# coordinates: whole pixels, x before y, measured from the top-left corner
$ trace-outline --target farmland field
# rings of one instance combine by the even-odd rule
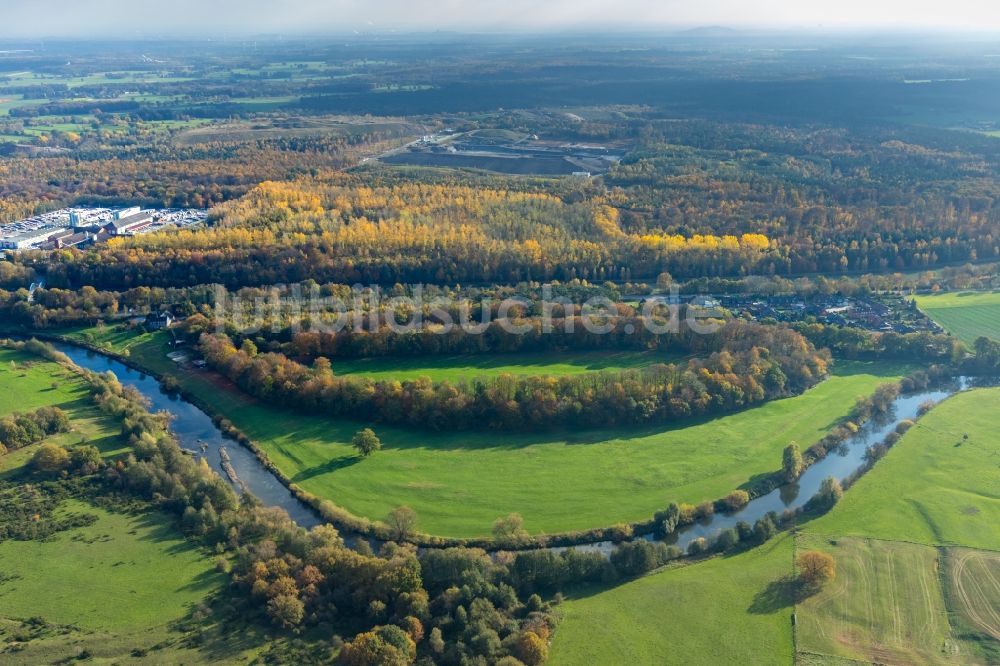
[[[666,569],[609,590],[572,594],[561,608],[564,616],[553,641],[550,666],[582,666],[586,664],[720,664],[787,665],[793,663],[792,616],[793,600],[782,595],[781,580],[788,575],[792,560],[792,538],[781,537],[759,548],[739,555]]]
[[[861,661],[888,664],[935,664],[956,663],[956,658],[965,652],[952,637],[938,574],[939,554],[935,547],[868,539],[803,537],[796,542],[798,550],[815,549],[832,554],[837,562],[837,578],[818,594],[807,599],[797,607],[797,645],[800,652],[834,656]]]
[[[1000,292],[980,293],[967,292],[917,297],[917,304],[929,316],[942,326],[969,344],[974,343],[977,338],[985,336],[1000,341]]]
[[[945,579],[949,600],[956,608],[953,617],[959,630],[973,635],[992,643],[992,649],[996,657],[1000,659],[1000,553],[956,548],[949,550],[946,558]]]
[[[182,369],[164,358],[161,335],[131,347],[131,358],[154,371],[175,375],[186,389],[220,411],[266,451],[269,457],[294,483],[361,516],[380,519],[397,506],[407,504],[419,513],[421,531],[444,536],[481,536],[489,534],[494,519],[510,512],[521,512],[531,533],[550,533],[606,526],[619,522],[646,519],[672,501],[694,503],[718,497],[780,467],[782,449],[792,440],[808,445],[825,435],[852,407],[857,396],[871,394],[878,385],[905,374],[903,365],[841,362],[835,376],[801,396],[772,402],[751,410],[703,422],[627,430],[537,433],[437,433],[374,425],[384,447],[378,454],[362,461],[349,444],[355,432],[370,424],[305,415],[260,404],[208,372]]]
[[[956,548],[943,549],[905,542],[855,538],[833,538],[807,535],[796,540],[797,549],[817,549],[835,556],[838,576],[820,592],[797,604],[797,646],[801,656],[817,660],[830,657],[883,664],[991,664],[1000,654],[1000,587],[997,582],[1000,571],[1000,556],[996,552]]]

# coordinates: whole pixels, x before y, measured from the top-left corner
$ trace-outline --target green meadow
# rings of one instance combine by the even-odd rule
[[[157,512],[125,514],[104,510],[80,499],[65,499],[56,510],[61,515],[88,515],[97,518],[92,524],[57,533],[46,540],[0,540],[0,662],[14,664],[63,663],[87,655],[100,663],[138,663],[152,649],[168,663],[199,663],[207,660],[196,653],[188,653],[179,643],[182,636],[171,629],[172,623],[183,618],[224,583],[224,575],[215,572],[213,559],[173,529],[173,518]],[[118,456],[129,449],[120,435],[120,426],[92,406],[83,380],[56,364],[10,350],[0,349],[0,417],[15,411],[25,412],[44,406],[58,406],[69,414],[71,430],[43,440],[71,448],[83,442],[100,447],[105,456]],[[0,485],[33,481],[26,466],[39,443],[0,456]]]
[[[153,334],[123,326],[100,325],[92,327],[78,327],[63,329],[58,332],[65,337],[83,342],[118,353],[127,353],[133,346],[148,342],[153,339]]]
[[[415,379],[424,375],[436,381],[457,381],[478,376],[496,375],[504,373],[515,375],[572,375],[595,371],[641,368],[657,363],[676,362],[680,357],[659,352],[640,351],[636,352],[589,352],[493,354],[411,358],[374,358],[351,360],[336,360],[331,365],[337,375],[364,375],[376,379]]]
[[[1000,292],[964,292],[938,295],[917,297],[918,306],[929,316],[942,326],[965,342],[971,344],[980,337],[987,337],[1000,341]]]
[[[45,441],[69,447],[85,442],[98,447],[107,458],[126,452],[127,446],[119,435],[120,428],[93,405],[88,396],[86,387],[81,379],[56,364],[10,350],[0,349],[0,416],[16,412],[28,412],[44,406],[58,406],[66,412],[71,421],[71,431],[51,436]],[[41,442],[0,456],[0,480],[10,478],[19,473]]]
[[[247,663],[265,640],[255,631],[228,635],[213,623],[211,615],[202,623],[203,633],[196,643],[187,631],[175,625],[203,608],[209,597],[225,586],[226,575],[215,571],[213,558],[182,537],[173,527],[173,518],[155,511],[133,515],[111,512],[77,500],[65,500],[58,512],[95,516],[94,523],[62,532],[44,541],[0,541],[0,664],[74,663],[131,664],[160,663],[164,664]]]
[[[1000,550],[1000,436],[995,418],[1000,410],[1000,388],[967,391],[950,398],[929,413],[866,475],[860,479],[833,511],[804,527],[810,533],[831,535],[869,537],[934,545],[958,545],[967,547]]]
[[[836,582],[798,608],[800,651],[889,664],[988,664],[1000,661],[1000,511],[1000,441],[994,420],[1000,405],[1000,389],[978,389],[953,396],[920,420],[871,472],[858,481],[830,513],[805,525],[798,547],[818,548],[834,555],[839,566]]]
[[[380,520],[393,508],[405,504],[418,511],[421,531],[442,536],[485,536],[496,518],[511,512],[521,512],[531,533],[550,533],[593,528],[646,519],[673,501],[695,503],[719,497],[781,467],[781,450],[792,440],[807,446],[823,436],[851,409],[857,396],[871,394],[878,385],[899,378],[907,369],[894,364],[840,362],[837,374],[805,394],[721,418],[666,427],[550,433],[432,432],[373,425],[384,449],[366,460],[358,457],[349,442],[356,431],[371,424],[312,416],[269,407],[246,396],[211,372],[183,369],[165,358],[162,334],[130,347],[131,359],[155,371],[174,375],[187,390],[222,413],[262,447],[277,466],[298,485],[361,516]]]
[[[781,582],[790,572],[793,555],[793,539],[784,535],[756,549],[738,555],[672,567],[607,590],[585,590],[570,594],[560,609],[563,615],[553,640],[548,666],[582,666],[594,664],[685,664],[694,665],[741,664],[760,666],[793,664],[792,612],[795,602]]]
[[[44,617],[48,622],[97,631],[131,631],[164,624],[181,617],[222,582],[224,577],[214,571],[212,560],[170,528],[173,519],[157,513],[133,515],[112,513],[76,500],[69,500],[59,507],[61,512],[96,515],[98,520],[91,525],[62,532],[45,541],[0,541],[0,566],[4,574],[4,582],[0,583],[0,613],[9,618]]]

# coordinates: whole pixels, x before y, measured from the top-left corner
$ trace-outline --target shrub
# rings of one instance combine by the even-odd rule
[[[32,455],[31,464],[36,471],[44,473],[56,473],[65,470],[70,465],[70,454],[65,448],[52,444],[44,444]]]
[[[690,556],[698,556],[706,553],[709,549],[708,543],[706,539],[702,537],[699,537],[694,539],[689,543],[687,551]]]
[[[723,500],[723,503],[726,510],[730,512],[735,512],[743,508],[749,503],[750,499],[749,492],[742,490],[735,490],[727,495]]]
[[[735,528],[730,528],[722,531],[716,540],[715,545],[716,550],[720,552],[726,551],[736,547],[740,542],[740,538],[739,534]]]

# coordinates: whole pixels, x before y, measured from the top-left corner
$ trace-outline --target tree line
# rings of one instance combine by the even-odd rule
[[[0,419],[0,455],[25,447],[38,442],[53,434],[69,431],[69,419],[65,412],[57,406],[44,406],[32,412],[26,413],[15,412]]]
[[[208,364],[251,394],[267,402],[309,412],[439,429],[483,427],[514,430],[569,426],[607,427],[648,422],[661,422],[732,411],[779,397],[800,393],[824,378],[831,358],[790,329],[731,321],[699,343],[714,350],[710,355],[680,364],[659,364],[640,370],[590,373],[568,377],[503,375],[460,382],[432,382],[427,377],[405,382],[335,375],[327,358],[318,356],[310,367],[276,353],[259,353],[251,341],[245,340],[238,349],[225,333],[203,334],[198,345]]]

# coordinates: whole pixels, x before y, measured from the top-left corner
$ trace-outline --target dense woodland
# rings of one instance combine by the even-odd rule
[[[210,229],[150,235],[115,242],[86,254],[64,253],[47,266],[54,283],[87,284],[102,288],[139,286],[182,286],[218,282],[230,288],[314,279],[319,282],[396,284],[403,283],[509,282],[579,278],[598,280],[654,276],[666,270],[677,275],[730,274],[758,264],[769,248],[768,238],[755,234],[727,235],[628,234],[619,227],[617,208],[596,200],[570,204],[553,195],[453,186],[412,184],[378,188],[360,184],[356,177],[331,174],[329,178],[289,183],[263,183],[238,202],[215,209],[218,220]]]
[[[139,146],[116,146],[112,141],[91,150],[77,149],[71,154],[33,157],[17,155],[0,158],[0,223],[10,222],[68,203],[119,206],[206,208],[240,196],[263,180],[287,178],[325,168],[341,168],[355,165],[361,157],[391,147],[401,132],[395,128],[384,130],[377,128],[370,133],[353,136],[315,136],[296,140],[264,139],[240,143],[217,141],[188,146],[176,144],[170,136],[136,134],[133,139]]]
[[[100,288],[221,283],[230,288],[306,280],[348,283],[510,283],[528,280],[653,281],[664,271],[680,279],[721,276],[908,271],[1000,258],[993,155],[976,142],[895,130],[852,132],[840,129],[803,130],[769,125],[735,125],[694,121],[664,124],[649,122],[635,149],[601,181],[573,186],[555,180],[367,167],[349,174],[315,170],[328,165],[310,155],[342,155],[346,164],[359,149],[243,154],[247,147],[219,145],[180,149],[196,158],[184,178],[197,178],[197,160],[231,159],[242,165],[268,164],[269,173],[247,171],[248,178],[296,172],[295,159],[315,174],[292,182],[265,182],[243,198],[216,208],[210,229],[148,235],[82,254],[62,253],[47,266],[53,284],[91,284]],[[234,196],[249,181],[230,177],[231,189],[176,188],[209,204]],[[142,184],[147,174],[130,170],[133,161],[124,160],[113,171]],[[113,183],[94,195],[129,200],[135,193],[115,194]],[[153,160],[150,165],[188,163]]]

